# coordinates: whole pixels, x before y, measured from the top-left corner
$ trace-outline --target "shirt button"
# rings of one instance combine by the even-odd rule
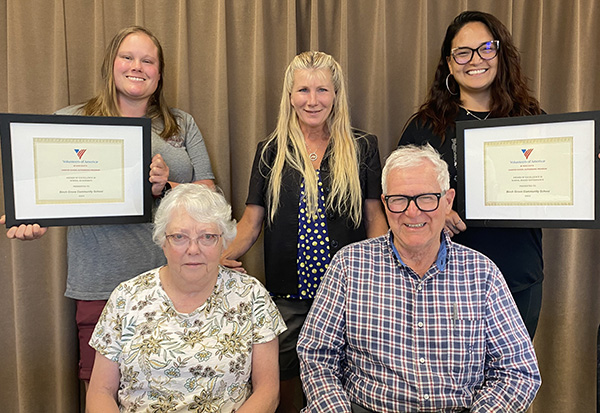
[[[331,245],[333,248],[337,248],[339,244],[337,240],[331,240]]]
[[[426,394],[422,397],[426,400],[429,400],[430,396],[427,394]]]
[[[424,326],[423,322],[418,322],[417,326],[420,328],[422,328]]]
[[[419,360],[419,361],[421,364],[425,363],[425,358],[421,357]]]
[[[420,291],[422,290],[422,286],[420,283],[417,287],[417,290]]]

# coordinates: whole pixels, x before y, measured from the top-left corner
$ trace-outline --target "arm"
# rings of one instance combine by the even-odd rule
[[[252,412],[274,412],[279,402],[279,368],[277,360],[278,358],[278,339],[276,338],[266,343],[254,344],[252,351],[252,371],[251,375],[252,385],[252,394],[237,411],[237,413]]]
[[[261,231],[265,213],[264,207],[252,204],[247,204],[242,217],[237,225],[237,236],[221,256],[221,264],[228,267],[236,269],[241,266],[241,262],[235,261],[247,252],[257,239]]]
[[[86,413],[100,412],[99,413],[119,412],[117,401],[117,393],[120,381],[120,376],[119,367],[117,363],[110,360],[96,351],[94,365],[86,398]]]
[[[40,227],[40,224],[20,224],[22,225],[10,227],[6,233],[7,238],[12,239],[29,240],[33,240],[41,238],[46,232],[48,228]],[[4,214],[0,218],[0,225],[4,225],[6,222],[6,218]]]
[[[378,199],[366,199],[364,205],[365,227],[366,227],[367,237],[372,238],[383,235],[388,231],[389,227],[384,213],[382,207],[382,202]]]
[[[361,172],[361,185],[365,199],[363,206],[363,216],[367,237],[372,238],[385,234],[389,229],[380,197],[382,193],[381,184],[381,165],[377,137],[373,135],[366,135],[364,140],[361,141],[361,160],[360,164]]]
[[[342,280],[344,276],[344,270],[340,257],[343,253],[338,253],[334,257],[322,282],[298,339],[297,349],[300,362],[302,384],[307,400],[307,407],[304,412],[330,412],[351,413],[351,405],[342,385],[342,365],[346,359],[345,348],[346,344],[345,337],[346,326],[345,321],[345,286]]]
[[[476,413],[481,412],[500,411],[525,412],[533,400],[541,384],[541,379],[534,350],[531,341],[507,286],[498,269],[494,267],[494,274],[491,281],[492,285],[488,293],[486,309],[486,355],[484,371],[485,378],[483,387],[475,394],[471,412]]]

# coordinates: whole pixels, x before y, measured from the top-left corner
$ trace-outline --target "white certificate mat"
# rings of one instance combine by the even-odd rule
[[[580,113],[496,119],[480,122],[457,122],[457,141],[459,177],[459,213],[465,218],[467,225],[480,226],[549,227],[598,227],[598,206],[596,200],[597,187],[599,112],[584,112]]]
[[[23,223],[38,223],[42,225],[65,225],[146,222],[151,219],[151,199],[148,175],[150,160],[150,120],[138,118],[86,117],[79,116],[29,115],[0,114],[0,131],[2,139],[2,161],[4,180],[7,226]]]

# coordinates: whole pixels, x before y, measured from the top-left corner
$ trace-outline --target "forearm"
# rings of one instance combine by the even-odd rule
[[[236,412],[237,413],[270,413],[275,412],[279,402],[279,397],[278,386],[273,386],[269,389],[263,389],[255,391],[252,394]]]
[[[315,413],[328,411],[343,413],[351,413],[351,405],[347,395],[344,390],[340,381],[326,366],[314,364],[312,367],[303,368],[301,375],[304,393],[307,395],[307,406],[305,412],[311,412]]]
[[[345,334],[346,328],[345,297],[346,299],[345,270],[343,252],[334,256],[322,282],[298,339],[297,350],[300,363],[301,377],[304,391],[307,397],[307,412],[351,412],[351,404],[343,387],[341,378],[343,374],[346,356],[346,339]]]
[[[86,413],[119,413],[119,408],[117,402],[114,396],[105,392],[95,391],[88,391],[86,399]]]
[[[248,204],[243,215],[237,226],[237,233],[235,238],[222,255],[222,258],[229,260],[236,260],[247,252],[255,242],[259,235],[261,230],[264,217],[264,208],[260,206]]]
[[[495,411],[512,412],[525,412],[533,401],[537,391],[537,387],[529,383],[517,382],[513,381],[504,383],[493,380],[487,380],[483,388],[477,392],[474,398],[474,402],[470,410],[473,413],[483,413]]]
[[[385,234],[389,228],[383,209],[383,205],[380,200],[374,199],[366,199],[364,205],[364,211],[366,232],[368,238],[374,238]]]
[[[489,331],[496,331],[498,334],[489,334],[486,345],[487,350],[484,386],[475,394],[472,409],[473,412],[501,411],[520,412],[525,411],[532,402],[541,384],[541,379],[533,346],[513,300],[500,272],[496,270],[490,295],[493,298],[488,305],[486,324]]]

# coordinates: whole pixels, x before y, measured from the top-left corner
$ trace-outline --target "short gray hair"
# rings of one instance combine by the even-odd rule
[[[236,222],[232,217],[232,212],[231,207],[219,189],[212,189],[204,185],[190,183],[188,184],[179,184],[169,191],[161,201],[155,215],[153,233],[153,240],[158,246],[163,247],[166,240],[165,234],[167,226],[173,217],[173,213],[179,208],[184,208],[191,217],[198,222],[203,223],[215,223],[222,232],[225,249],[236,236]]]
[[[429,143],[420,146],[414,145],[410,145],[402,146],[391,153],[385,163],[382,173],[382,192],[387,196],[387,177],[392,170],[399,168],[406,168],[420,166],[424,161],[428,161],[432,163],[434,168],[441,191],[447,191],[450,187],[450,182],[448,166],[441,156]]]

